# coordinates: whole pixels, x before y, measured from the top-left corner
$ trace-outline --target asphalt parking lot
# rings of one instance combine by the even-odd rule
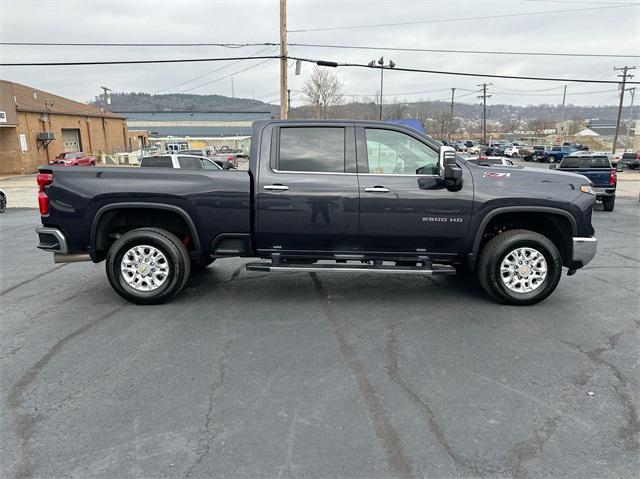
[[[521,308],[502,306],[491,301],[471,282],[449,277],[430,277],[247,272],[241,259],[220,260],[203,273],[194,274],[183,293],[168,305],[143,307],[126,303],[108,286],[103,264],[79,263],[54,266],[50,255],[35,249],[34,225],[40,220],[35,210],[10,210],[0,217],[1,386],[2,478],[101,477],[105,478],[266,477],[432,478],[493,477],[633,478],[640,474],[639,366],[640,296],[640,202],[619,197],[614,213],[593,212],[600,250],[592,263],[572,277],[564,276],[556,293],[539,305]]]

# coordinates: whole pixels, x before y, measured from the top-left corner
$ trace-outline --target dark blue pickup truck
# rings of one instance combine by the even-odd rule
[[[227,171],[175,169],[41,167],[38,177],[42,226],[37,228],[39,248],[53,252],[56,262],[91,260],[106,263],[106,273],[113,288],[127,300],[144,305],[168,300],[183,288],[193,267],[204,268],[216,259],[228,257],[256,257],[261,261],[246,264],[249,270],[444,275],[473,271],[488,294],[502,303],[518,305],[536,304],[554,291],[560,279],[563,265],[570,275],[593,259],[597,242],[591,222],[592,208],[596,198],[589,180],[581,175],[517,167],[476,166],[455,155],[455,151],[412,129],[387,123],[351,121],[269,121],[254,122],[248,171]]]
[[[614,211],[617,183],[617,171],[622,171],[621,167],[614,167],[606,155],[586,152],[577,152],[563,158],[559,165],[550,165],[549,169],[556,169],[565,172],[572,172],[580,174],[588,178],[592,184],[598,201],[602,201],[604,211]]]

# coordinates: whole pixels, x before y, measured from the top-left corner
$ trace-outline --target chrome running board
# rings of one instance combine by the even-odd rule
[[[281,271],[320,272],[364,273],[408,274],[427,275],[455,275],[456,271],[453,266],[445,265],[438,265],[434,264],[429,267],[396,266],[384,265],[373,265],[333,264],[313,264],[309,265],[291,264],[284,264],[274,265],[270,262],[247,263],[246,269],[252,271],[270,272]]]

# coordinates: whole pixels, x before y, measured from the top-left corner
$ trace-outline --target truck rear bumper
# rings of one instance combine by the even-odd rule
[[[35,229],[38,236],[37,248],[56,253],[65,254],[69,253],[68,244],[66,238],[62,232],[56,228],[40,226]]]
[[[595,255],[597,247],[597,238],[593,237],[573,237],[572,269],[576,269],[584,266],[590,262]]]

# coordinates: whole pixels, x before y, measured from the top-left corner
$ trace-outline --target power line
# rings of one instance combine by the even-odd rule
[[[53,62],[31,63],[1,63],[0,67],[36,66],[79,66],[102,65],[147,64],[185,63],[202,62],[214,62],[223,61],[246,60],[273,59],[280,59],[279,55],[270,55],[268,56],[254,56],[232,57],[204,58],[167,59],[143,60],[129,60],[107,61],[66,62]]]
[[[593,10],[598,10],[620,8],[624,8],[637,5],[631,4],[620,5],[593,7],[574,9],[557,10],[537,12],[531,12],[508,14],[481,16],[457,18],[404,22],[378,24],[356,25],[337,27],[329,27],[311,28],[292,30],[288,30],[288,33],[297,33],[321,31],[346,30],[351,29],[373,28],[382,27],[440,23],[487,19],[506,18],[522,16],[545,15],[549,14],[564,13],[581,12]]]
[[[573,57],[616,58],[640,58],[640,54],[615,54],[593,53],[552,52],[514,51],[478,50],[429,49],[423,48],[385,47],[376,46],[356,45],[348,45],[301,43],[289,43],[289,46],[294,47],[330,48],[341,49],[366,50],[395,51],[419,52],[442,53],[475,54],[496,55],[538,56]]]
[[[244,60],[238,60],[226,65],[199,76],[193,78],[163,89],[156,91],[155,94],[159,93],[191,83],[198,80],[217,72],[230,67],[239,63]],[[254,57],[265,51],[270,49],[272,47],[267,47],[260,50],[249,56]]]
[[[569,82],[584,83],[607,84],[618,84],[619,82],[615,80],[593,80],[569,78],[542,77],[528,76],[506,75],[463,72],[458,72],[435,70],[401,67],[396,66],[392,71],[399,71],[417,73],[425,73],[447,75],[460,76],[495,78],[542,81]],[[366,64],[350,63],[342,63],[313,59],[289,56],[288,58],[301,61],[319,64],[324,66],[339,67],[373,68]],[[640,84],[640,82],[626,82],[630,84]]]
[[[492,92],[497,95],[512,95],[516,94],[519,96],[550,96],[550,94],[540,93],[526,93],[504,92],[493,90]],[[574,92],[566,93],[567,96],[572,95],[585,95],[605,93],[609,93],[618,92],[618,88],[613,90],[604,90],[594,91],[578,92]]]
[[[289,43],[288,46],[322,48],[365,50],[397,51],[441,53],[476,54],[497,55],[542,56],[612,58],[640,58],[640,54],[628,54],[618,53],[614,54],[598,53],[554,52],[514,51],[482,50],[431,49],[421,48],[388,47],[359,45],[323,44],[303,43]],[[69,43],[47,42],[0,42],[0,46],[53,46],[76,47],[196,47],[215,46],[227,48],[238,48],[259,46],[276,47],[281,44],[277,42],[243,43],[105,43]]]
[[[119,43],[101,42],[91,43],[69,42],[65,43],[55,42],[0,42],[0,46],[54,46],[77,47],[209,47],[214,46],[228,48],[237,48],[257,46],[278,46],[278,43],[260,42],[262,43],[204,43],[200,42],[178,43]]]
[[[136,64],[152,64],[208,62],[243,60],[257,60],[278,59],[282,57],[275,55],[262,56],[225,57],[209,58],[160,59],[154,60],[95,61],[91,62],[54,62],[32,63],[1,63],[0,67],[48,66],[74,66]],[[504,75],[480,73],[447,71],[400,67],[395,66],[392,71],[399,71],[417,73],[424,73],[459,76],[527,80],[607,84],[618,84],[617,80],[595,80],[568,78]],[[330,61],[292,56],[286,56],[290,60],[298,60],[327,67],[344,67],[373,68],[366,64],[348,63],[341,63]],[[626,82],[630,84],[640,84],[640,82]]]
[[[255,68],[268,62],[272,58],[268,58],[263,61],[245,68],[231,73],[225,76],[220,77],[200,84],[178,92],[179,93],[184,93],[219,81],[230,77],[251,69]]]

